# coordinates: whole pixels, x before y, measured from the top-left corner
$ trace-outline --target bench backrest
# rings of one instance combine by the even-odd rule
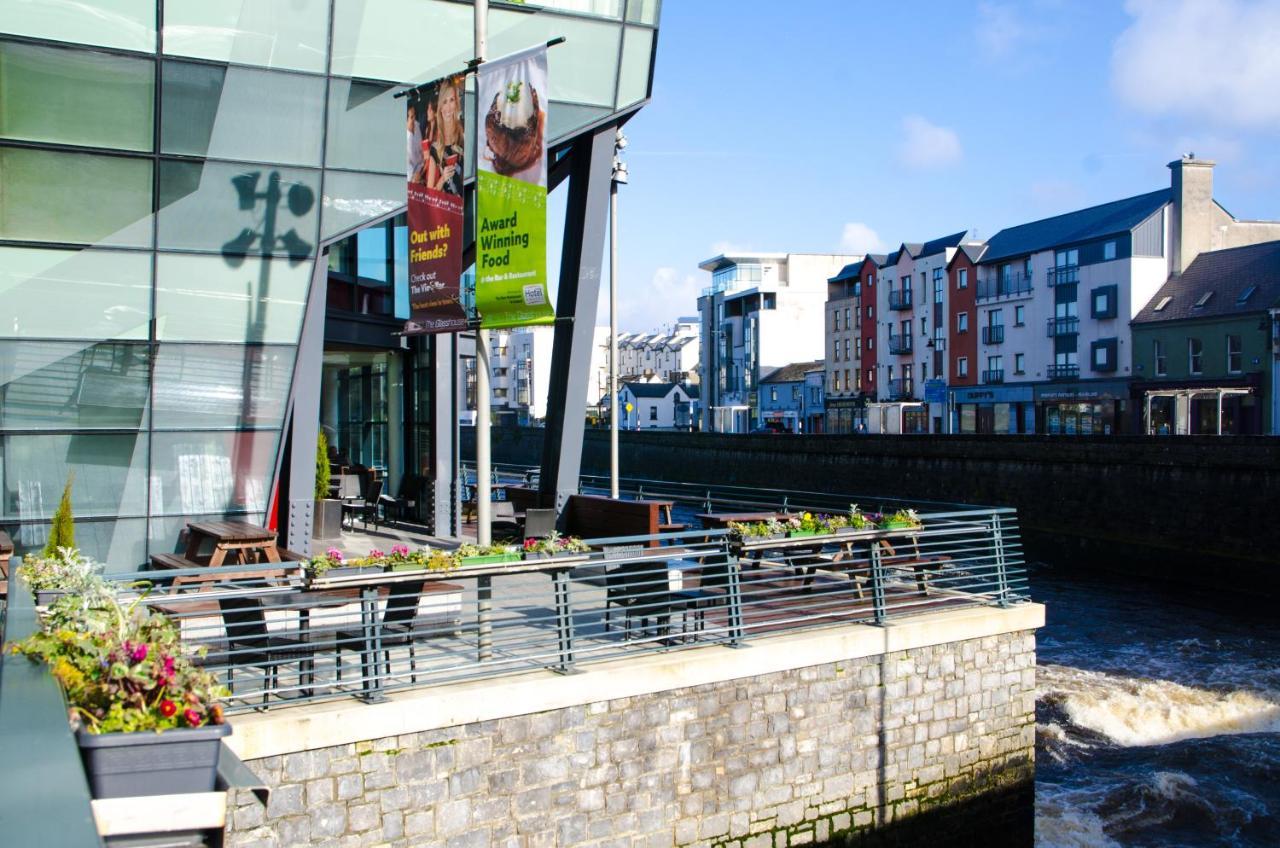
[[[516,512],[525,512],[529,509],[542,508],[541,493],[537,489],[515,486],[506,486],[506,498]]]
[[[615,500],[607,497],[587,495],[571,495],[567,503],[565,527],[568,534],[588,538],[651,535],[656,535],[659,531],[661,505],[657,502],[638,500]],[[655,548],[659,543],[655,539],[648,544]]]

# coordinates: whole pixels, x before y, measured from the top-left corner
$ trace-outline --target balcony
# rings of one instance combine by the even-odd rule
[[[889,309],[895,311],[910,310],[912,307],[912,293],[910,289],[890,291],[888,297]]]
[[[994,276],[979,280],[976,295],[978,301],[990,300],[1005,297],[1012,297],[1029,294],[1032,290],[1032,281],[1031,276],[1023,272],[1009,273],[1003,277]]]
[[[998,345],[1004,342],[1004,325],[990,325],[982,328],[982,343],[986,345]]]
[[[1004,369],[998,369],[996,370],[986,370],[982,372],[982,384],[1000,384],[1004,383]]]
[[[1062,284],[1069,284],[1078,283],[1078,279],[1079,265],[1068,265],[1048,269],[1047,274],[1047,284],[1051,287]]]
[[[1079,378],[1079,366],[1076,364],[1052,364],[1047,367],[1046,376],[1051,380],[1067,380]]]
[[[900,378],[888,381],[888,394],[890,400],[904,400],[911,399],[913,395],[913,378]]]
[[[898,335],[890,335],[888,344],[890,355],[910,355],[913,351],[912,336],[900,334]]]
[[[1047,324],[1047,336],[1052,338],[1061,336],[1074,335],[1078,334],[1079,330],[1079,317],[1057,317],[1048,319]]]

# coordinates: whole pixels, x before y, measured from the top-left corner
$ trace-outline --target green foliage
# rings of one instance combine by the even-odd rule
[[[322,428],[319,433],[317,444],[314,500],[323,500],[329,497],[332,472],[329,459],[327,438]]]
[[[528,538],[523,542],[523,552],[528,553],[537,553],[554,555],[564,553],[577,553],[590,551],[590,547],[581,538],[573,536],[562,536],[557,532],[553,532],[547,536],[538,538],[534,537]]]
[[[70,474],[66,483],[58,506],[53,517],[49,537],[42,553],[44,558],[53,558],[57,556],[60,548],[75,549],[75,536],[71,502],[71,490],[75,474]]]
[[[75,593],[84,593],[96,588],[103,565],[96,563],[73,548],[61,547],[51,556],[38,557],[26,555],[17,571],[25,579],[32,591],[63,591]]]

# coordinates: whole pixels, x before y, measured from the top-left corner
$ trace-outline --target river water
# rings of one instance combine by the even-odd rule
[[[1038,633],[1036,843],[1039,848],[1094,846],[1280,846],[1280,618],[1275,607],[1216,596],[1210,592],[1154,590],[1147,581],[1103,578],[1037,565],[1031,572],[1031,597],[1047,605],[1047,626]]]

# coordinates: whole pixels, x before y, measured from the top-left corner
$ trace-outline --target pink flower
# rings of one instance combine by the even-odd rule
[[[373,547],[368,553],[368,557],[372,559],[380,559],[385,557],[387,555],[382,551]]]
[[[162,715],[167,718],[173,716],[177,710],[177,705],[171,700],[165,699],[160,702],[159,708]]]
[[[191,727],[196,727],[200,726],[202,719],[200,713],[193,709],[188,709],[184,711],[184,718]]]
[[[342,552],[335,548],[331,547],[326,551],[326,555],[328,558],[337,562],[343,562],[344,558]]]
[[[523,544],[523,550],[528,551],[533,550],[536,546],[539,541],[535,538],[529,537],[531,538],[526,538]]]
[[[174,658],[170,656],[164,656],[162,663],[162,668],[160,676],[165,682],[169,682],[173,680],[176,671]]]
[[[137,663],[146,659],[148,652],[148,647],[145,643],[130,647],[126,642],[126,649],[132,662]]]
[[[402,545],[396,545],[391,547],[391,554],[398,556],[409,556],[409,547]]]

